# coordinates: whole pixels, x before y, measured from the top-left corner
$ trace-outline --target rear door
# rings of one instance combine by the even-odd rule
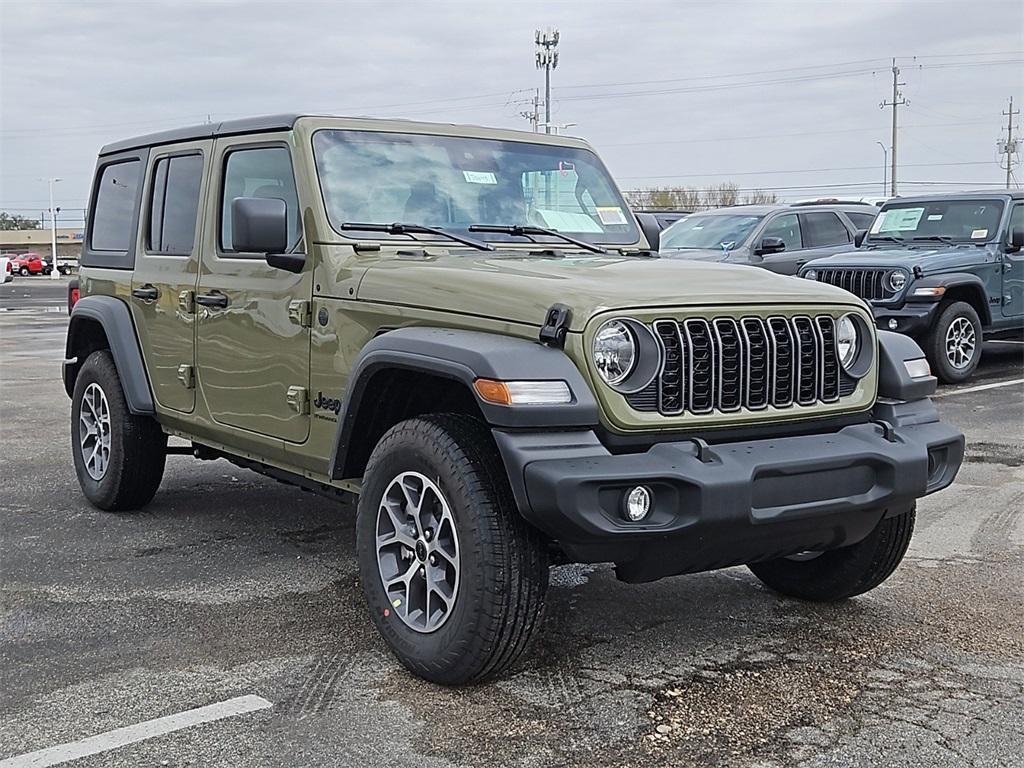
[[[1003,296],[1002,305],[1002,313],[1004,317],[1024,317],[1024,251],[1003,254],[1002,291]],[[1014,229],[1024,229],[1024,202],[1015,202],[1011,211],[1006,240],[1007,242]]]
[[[131,308],[156,400],[161,407],[190,414],[195,408],[195,328],[194,295],[198,274],[200,233],[199,213],[206,191],[212,141],[207,140],[151,150],[145,181],[134,272],[131,287]]]
[[[309,430],[308,406],[310,325],[309,311],[312,294],[312,264],[295,274],[268,266],[264,254],[237,252],[232,246],[231,203],[237,197],[274,197],[286,202],[292,251],[302,248],[302,229],[290,146],[284,133],[217,139],[214,146],[214,168],[197,293],[197,368],[200,389],[214,422],[297,444],[306,440]]]

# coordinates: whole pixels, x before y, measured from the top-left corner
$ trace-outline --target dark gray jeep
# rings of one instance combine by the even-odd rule
[[[879,329],[902,332],[918,340],[939,380],[948,383],[962,382],[972,375],[981,357],[983,338],[1022,332],[1024,322],[1024,190],[1002,190],[897,198],[885,204],[859,248],[808,262],[799,275],[848,289],[869,303]]]

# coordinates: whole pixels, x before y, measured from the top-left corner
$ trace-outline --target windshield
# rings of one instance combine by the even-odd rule
[[[357,131],[319,130],[312,136],[315,160],[328,217],[337,231],[347,222],[386,224],[397,222],[430,226],[466,233],[473,224],[506,225],[529,225],[556,230],[592,243],[630,244],[640,239],[633,217],[603,165],[594,153],[584,149],[488,139]],[[523,242],[523,238],[507,233],[486,233],[486,240]],[[368,237],[388,239],[397,235],[371,231]],[[551,245],[565,242],[552,239]]]
[[[707,214],[705,215],[691,215],[673,224],[662,232],[660,242],[660,250],[677,249],[719,249],[730,250],[739,246],[746,240],[757,224],[763,217],[758,215],[744,214]]]
[[[918,240],[928,240],[984,243],[997,236],[1004,205],[1000,200],[937,200],[925,202],[887,204],[875,220],[870,230],[868,240],[883,240],[887,242],[893,239],[909,241]]]

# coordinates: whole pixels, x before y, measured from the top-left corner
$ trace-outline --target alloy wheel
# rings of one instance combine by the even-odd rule
[[[968,318],[959,315],[950,323],[945,336],[945,348],[947,360],[954,369],[961,370],[969,366],[973,358],[977,342],[975,330],[973,325]]]
[[[459,542],[451,507],[439,487],[425,476],[417,472],[405,472],[392,479],[381,499],[376,522],[376,550],[379,575],[392,610],[409,627],[417,632],[430,633],[440,628],[451,615],[458,593],[460,569]]]
[[[111,422],[108,402],[102,389],[97,383],[91,382],[83,392],[79,415],[80,426],[79,431],[80,449],[86,470],[93,480],[100,481],[105,475],[109,464],[111,443]]]

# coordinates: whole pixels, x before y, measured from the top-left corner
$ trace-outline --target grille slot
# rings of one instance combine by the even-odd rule
[[[838,358],[835,321],[829,314],[819,316],[716,318],[711,321],[697,318],[683,320],[659,319],[652,324],[663,351],[663,363],[658,376],[651,386],[626,398],[639,411],[656,411],[664,415],[697,414],[766,409],[769,405],[782,409],[797,404],[807,406],[820,402],[832,403],[853,392],[857,383],[842,372]]]
[[[817,270],[818,281],[834,285],[855,294],[859,297],[871,301],[887,301],[892,299],[896,296],[897,292],[888,287],[887,277],[890,271],[882,268],[830,268]]]

